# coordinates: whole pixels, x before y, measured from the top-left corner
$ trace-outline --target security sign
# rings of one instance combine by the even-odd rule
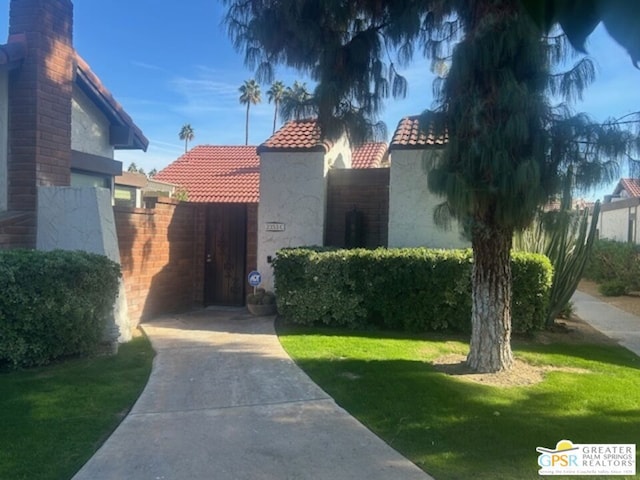
[[[248,281],[251,286],[256,287],[261,284],[261,274],[257,271],[252,271],[248,276]]]

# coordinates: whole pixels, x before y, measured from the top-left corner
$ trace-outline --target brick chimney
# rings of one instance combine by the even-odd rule
[[[37,186],[64,186],[70,184],[71,144],[71,110],[74,67],[74,52],[72,39],[73,19],[73,6],[70,0],[11,0],[9,40],[21,34],[25,36],[28,50],[23,65],[11,73],[9,84],[8,185],[8,211],[33,212],[35,218],[37,202]]]

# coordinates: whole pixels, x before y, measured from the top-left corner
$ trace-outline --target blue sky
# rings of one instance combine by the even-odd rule
[[[190,123],[196,132],[192,144],[237,145],[244,144],[245,107],[238,103],[238,87],[254,73],[243,65],[243,55],[235,51],[221,23],[226,8],[220,0],[190,0],[182,2],[169,2],[154,0],[135,0],[83,1],[75,0],[74,46],[151,141],[148,151],[117,152],[116,158],[123,161],[125,168],[132,161],[147,171],[153,168],[162,169],[184,152],[184,143],[177,137],[182,124]],[[590,87],[583,102],[575,106],[576,110],[588,112],[596,121],[640,110],[640,70],[633,68],[627,54],[600,28],[589,40],[589,52],[596,64],[598,75],[596,82]],[[418,59],[410,67],[402,70],[409,82],[408,97],[401,101],[388,101],[383,117],[390,135],[402,116],[418,113],[431,106],[432,77],[426,60]],[[269,85],[262,85],[263,103],[251,108],[249,143],[257,146],[269,137],[272,130],[273,106],[267,102],[266,93]],[[9,0],[0,0],[0,35],[7,39]],[[276,77],[289,86],[296,79],[304,81],[304,77],[293,70],[279,69]],[[590,193],[592,197],[611,190],[613,186],[606,186],[598,192]]]

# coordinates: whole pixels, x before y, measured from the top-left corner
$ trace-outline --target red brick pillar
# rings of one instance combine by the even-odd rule
[[[10,35],[25,34],[28,51],[22,66],[11,73],[9,84],[8,185],[8,210],[33,213],[34,221],[37,204],[37,186],[64,186],[70,184],[71,142],[71,108],[74,61],[74,52],[72,42],[73,6],[70,0],[12,0],[10,6]],[[33,242],[35,247],[35,226],[34,222]]]

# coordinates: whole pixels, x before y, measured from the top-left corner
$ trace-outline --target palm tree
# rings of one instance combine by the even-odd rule
[[[300,120],[317,114],[317,111],[313,95],[307,89],[306,83],[295,80],[291,87],[287,87],[282,100],[281,116],[285,121],[294,120]]]
[[[188,146],[188,142],[194,139],[195,134],[194,130],[190,124],[184,124],[181,129],[179,133],[179,136],[180,140],[184,140],[185,142],[185,153],[187,152]]]
[[[261,93],[259,84],[253,79],[249,80],[246,80],[243,85],[239,88],[240,96],[239,100],[241,104],[247,104],[246,115],[245,142],[245,145],[248,145],[249,117],[250,104],[257,104],[261,102]]]
[[[273,133],[275,133],[276,127],[276,122],[278,113],[278,109],[279,105],[283,98],[285,94],[285,88],[284,84],[280,81],[274,81],[267,92],[268,98],[269,103],[273,102],[275,107],[274,113],[273,124]]]

